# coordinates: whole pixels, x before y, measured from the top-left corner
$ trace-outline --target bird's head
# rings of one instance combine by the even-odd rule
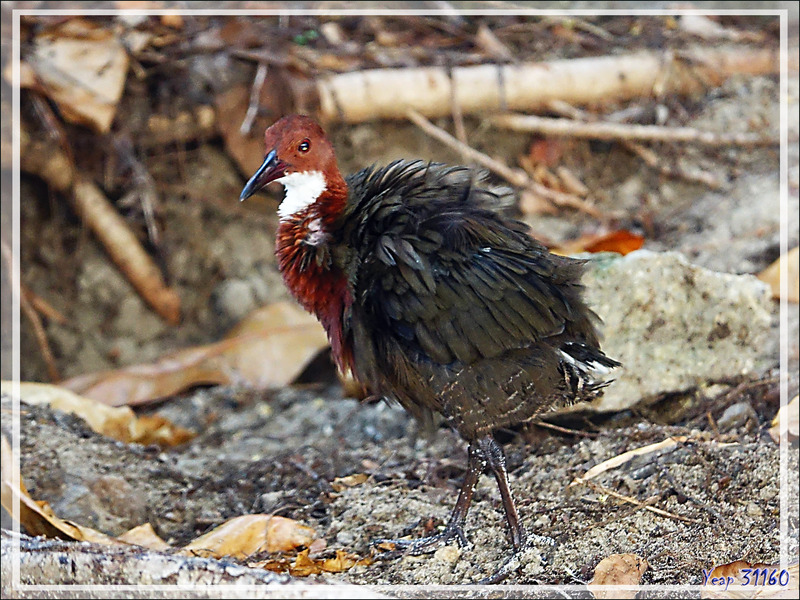
[[[317,201],[326,191],[344,186],[339,172],[333,148],[321,127],[312,118],[302,115],[290,115],[277,121],[265,131],[266,155],[260,167],[246,184],[240,195],[240,200],[245,200],[274,180],[284,185],[287,194],[278,209],[280,219],[286,219],[303,212]]]

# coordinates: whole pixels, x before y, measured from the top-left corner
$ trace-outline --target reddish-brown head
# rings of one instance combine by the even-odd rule
[[[280,217],[285,218],[302,211],[315,202],[325,191],[343,184],[333,149],[322,128],[312,119],[303,115],[292,115],[279,119],[265,131],[266,156],[262,164],[245,186],[240,196],[240,200],[244,200],[258,191],[272,181],[282,183],[286,189],[286,196],[279,209]]]

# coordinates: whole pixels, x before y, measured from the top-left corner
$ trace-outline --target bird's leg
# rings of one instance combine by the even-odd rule
[[[528,535],[521,523],[509,487],[504,453],[497,441],[491,435],[477,440],[487,463],[497,482],[501,496],[514,552],[492,575],[478,582],[480,584],[492,584],[501,582],[524,564],[525,556],[529,550],[537,549],[541,546],[553,547],[555,541],[545,536]],[[541,563],[547,562],[545,557],[540,552],[539,559]]]
[[[390,539],[376,540],[376,543],[392,543],[407,554],[416,555],[429,553],[447,544],[454,539],[462,546],[466,546],[468,543],[463,531],[463,527],[473,496],[479,478],[486,466],[487,462],[482,449],[478,443],[472,442],[469,447],[469,459],[467,471],[455,505],[447,525],[442,532],[414,540],[400,540]]]
[[[519,551],[526,539],[526,533],[520,521],[511,493],[508,481],[505,457],[502,448],[492,436],[485,436],[478,441],[486,461],[496,480],[500,492],[513,547],[515,551]]]

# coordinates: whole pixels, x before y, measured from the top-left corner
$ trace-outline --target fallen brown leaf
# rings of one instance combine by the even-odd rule
[[[182,554],[194,556],[213,557],[231,556],[235,558],[243,559],[259,552],[288,552],[302,546],[309,546],[314,539],[315,533],[313,529],[296,521],[282,517],[262,514],[254,514],[233,518],[189,543],[181,549]]]
[[[369,476],[363,473],[356,474],[352,474],[341,478],[337,477],[332,481],[331,486],[336,492],[340,492],[347,488],[356,486],[362,484],[368,480]]]
[[[611,598],[627,599],[636,597],[637,590],[627,589],[603,589],[596,586],[638,586],[644,573],[648,567],[648,562],[643,558],[629,553],[627,554],[615,554],[607,557],[600,562],[595,569],[595,573],[588,587],[597,599]]]
[[[157,415],[137,417],[129,407],[111,407],[96,400],[82,397],[67,389],[56,385],[28,382],[21,382],[19,386],[20,400],[30,405],[47,405],[54,409],[73,414],[83,419],[89,426],[95,432],[126,443],[156,444],[162,447],[174,446],[185,442],[196,436],[193,432],[175,425],[166,419]],[[13,384],[4,380],[0,385],[0,391],[5,395],[11,395],[13,391]]]
[[[36,36],[28,61],[36,72],[38,80],[49,97],[57,104],[62,115],[69,121],[90,126],[99,133],[108,133],[126,81],[129,60],[126,50],[113,31],[87,19],[73,18]]]
[[[150,523],[146,523],[130,530],[117,538],[119,541],[159,551],[169,550],[172,547],[164,541],[154,530]]]
[[[800,426],[800,404],[797,394],[789,403],[781,407],[772,422],[769,433],[772,438],[776,443],[780,443],[781,434],[787,435],[789,440],[795,440],[798,438]]]
[[[57,517],[47,502],[33,500],[20,477],[14,482],[14,468],[17,463],[10,445],[5,436],[0,441],[0,462],[2,466],[2,476],[0,498],[2,505],[10,515],[14,516],[14,506],[19,502],[19,522],[30,535],[40,535],[52,538],[70,539],[78,541],[85,541],[109,545],[122,543],[113,538],[93,529],[75,524]]]
[[[196,385],[244,383],[256,389],[264,389],[286,385],[295,379],[313,357],[329,343],[324,330],[314,317],[306,313],[293,303],[281,302],[257,309],[237,326],[226,339],[213,344],[186,349],[166,355],[154,363],[132,366],[117,370],[79,376],[61,383],[66,387],[80,394],[113,406],[142,404],[173,395]]]
[[[624,255],[641,248],[644,242],[644,237],[626,230],[616,230],[602,234],[588,234],[567,242],[556,248],[550,248],[553,253],[564,255],[570,255],[585,252],[595,253],[604,252],[615,252]]]
[[[337,550],[335,558],[317,559],[309,557],[309,550],[303,550],[295,558],[293,562],[288,559],[281,559],[265,561],[251,566],[255,566],[276,572],[287,572],[294,577],[305,577],[325,573],[338,573],[346,571],[356,566],[369,566],[373,561],[368,557],[362,559],[343,550]]]
[[[798,563],[790,564],[786,570],[781,570],[780,566],[761,563],[754,564],[743,560],[738,560],[727,564],[718,566],[710,571],[703,570],[703,586],[701,590],[701,597],[717,599],[724,598],[798,598]]]
[[[773,298],[780,299],[780,287],[781,267],[785,262],[786,266],[788,279],[787,294],[786,300],[790,302],[796,303],[800,302],[800,260],[798,252],[800,247],[795,247],[786,254],[778,258],[774,262],[756,276],[769,285],[772,291]]]

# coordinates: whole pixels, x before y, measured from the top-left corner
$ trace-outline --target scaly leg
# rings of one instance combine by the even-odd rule
[[[472,442],[469,447],[469,459],[468,468],[457,500],[448,523],[442,532],[415,540],[407,540],[387,539],[375,540],[374,544],[390,542],[407,554],[416,555],[430,553],[447,544],[454,539],[462,546],[466,546],[468,543],[463,531],[463,527],[473,496],[476,485],[487,464],[487,460],[481,447],[478,443]]]
[[[555,542],[549,537],[526,534],[525,530],[520,521],[509,487],[504,454],[501,447],[491,435],[477,440],[488,465],[496,479],[501,496],[514,552],[498,569],[494,574],[478,582],[480,584],[494,584],[502,581],[522,566],[526,555],[530,550],[537,549],[542,545],[552,547]],[[545,557],[540,554],[540,562],[546,562]]]

